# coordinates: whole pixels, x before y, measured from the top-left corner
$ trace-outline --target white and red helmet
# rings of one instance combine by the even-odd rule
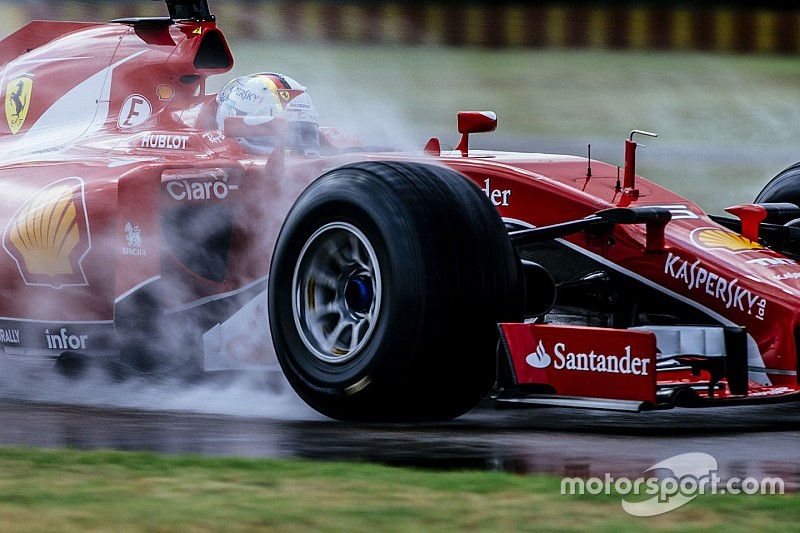
[[[287,149],[309,155],[319,153],[319,125],[318,114],[305,87],[290,77],[275,73],[258,73],[237,78],[228,83],[217,95],[217,126],[223,130],[225,117],[232,116],[247,117],[262,123],[270,121],[277,117],[284,117],[287,123],[285,145]],[[270,154],[279,140],[275,136],[236,139],[249,151],[260,154]]]

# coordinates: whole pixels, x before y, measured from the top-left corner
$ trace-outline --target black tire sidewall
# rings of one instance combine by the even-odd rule
[[[270,287],[275,293],[270,310],[273,335],[282,349],[278,350],[280,363],[290,382],[310,391],[304,398],[315,406],[331,401],[331,396],[347,396],[348,388],[369,379],[368,392],[386,391],[394,375],[402,374],[406,365],[404,353],[417,343],[419,326],[424,317],[413,316],[414,298],[423,293],[424,266],[409,258],[420,257],[419,244],[408,236],[412,230],[401,213],[386,209],[397,204],[380,199],[386,192],[380,187],[374,187],[358,173],[343,171],[323,178],[296,203],[281,233],[292,236],[282,241],[273,258]],[[331,222],[342,222],[351,224],[363,232],[376,254],[384,287],[379,318],[369,343],[357,357],[345,364],[329,364],[311,355],[299,335],[292,314],[292,279],[301,249],[316,230]],[[362,393],[365,402],[370,402],[375,394]],[[280,356],[289,352],[293,357]]]
[[[471,408],[487,393],[495,379],[496,323],[520,318],[519,266],[500,217],[479,188],[461,175],[441,167],[396,162],[392,163],[362,163],[336,169],[313,183],[296,202],[284,223],[271,265],[269,311],[275,349],[286,376],[300,396],[315,409],[334,418],[358,420],[414,420],[452,418]],[[374,248],[380,268],[383,287],[380,317],[367,347],[354,359],[339,365],[323,361],[310,354],[298,334],[292,313],[292,279],[300,251],[313,233],[330,222],[345,222],[359,229]]]
[[[769,203],[786,202],[800,205],[800,163],[796,163],[780,172],[764,186],[755,199],[755,203]]]

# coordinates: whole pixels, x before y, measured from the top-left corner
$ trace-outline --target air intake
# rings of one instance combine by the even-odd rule
[[[233,65],[233,61],[227,44],[221,32],[216,30],[212,30],[205,33],[194,60],[194,67],[199,70],[229,70]]]
[[[215,21],[215,16],[210,14],[210,12],[207,0],[166,0],[170,15],[173,20],[188,20],[200,22]]]

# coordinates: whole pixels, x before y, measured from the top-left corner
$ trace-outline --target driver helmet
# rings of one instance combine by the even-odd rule
[[[319,154],[319,124],[317,112],[307,92],[306,88],[290,77],[275,73],[258,73],[237,78],[228,83],[217,95],[217,127],[224,131],[224,119],[228,116],[240,116],[267,122],[279,117],[285,118],[287,125],[285,147],[290,150],[308,155]],[[242,138],[236,139],[247,151],[260,154],[270,154],[280,140],[273,136],[266,137]]]

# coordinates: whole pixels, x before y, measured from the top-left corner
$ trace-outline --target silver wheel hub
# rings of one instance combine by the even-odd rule
[[[302,341],[314,356],[327,363],[345,363],[357,357],[364,349],[374,331],[380,311],[382,290],[381,273],[374,249],[364,234],[353,225],[342,222],[334,222],[321,227],[307,240],[300,253],[294,272],[292,284],[292,310],[296,327]]]

